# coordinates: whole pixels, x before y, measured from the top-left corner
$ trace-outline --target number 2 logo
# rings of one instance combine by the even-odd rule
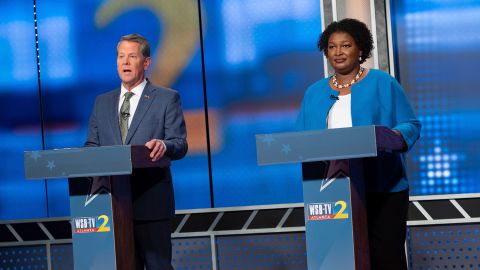
[[[99,227],[97,232],[109,232],[111,227],[107,226],[109,219],[110,218],[106,215],[100,215],[102,216],[98,216],[98,221],[103,221],[100,227]]]
[[[344,213],[344,212],[346,209],[347,205],[345,201],[337,201],[335,204],[335,206],[340,205],[341,207],[337,214],[335,215],[334,219],[344,219],[348,218],[348,213]]]

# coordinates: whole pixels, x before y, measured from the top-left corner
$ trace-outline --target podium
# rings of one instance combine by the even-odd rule
[[[381,126],[362,126],[356,127],[298,132],[256,135],[257,159],[259,165],[267,165],[291,163],[302,163],[304,207],[308,270],[331,269],[343,269],[370,270],[370,264],[364,182],[369,180],[364,178],[362,158],[377,156],[377,151],[394,151],[403,149],[403,140],[389,129]]]
[[[92,147],[36,151],[28,151],[24,153],[25,175],[27,179],[43,179],[68,178],[69,185],[74,264],[74,269],[79,270],[89,269],[120,270],[128,270],[135,269],[135,249],[133,233],[133,218],[129,176],[134,168],[165,167],[170,166],[170,158],[164,157],[156,162],[152,162],[149,157],[149,150],[144,146],[121,145],[117,146]]]

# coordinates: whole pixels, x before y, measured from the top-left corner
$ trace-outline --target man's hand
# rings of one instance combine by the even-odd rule
[[[151,150],[150,154],[150,158],[151,158],[153,162],[157,161],[165,155],[166,149],[165,145],[163,141],[158,139],[153,139],[144,144],[146,147]]]

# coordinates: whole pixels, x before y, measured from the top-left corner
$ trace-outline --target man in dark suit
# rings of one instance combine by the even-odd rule
[[[152,85],[145,77],[145,72],[151,63],[149,42],[143,37],[136,34],[122,36],[117,46],[117,71],[122,82],[120,88],[98,96],[89,122],[88,137],[84,146],[102,146],[128,144],[137,145],[145,145],[150,151],[150,158],[154,161],[158,160],[165,155],[174,160],[182,158],[187,154],[186,129],[179,94],[173,90]],[[172,180],[170,169],[149,168],[133,169],[131,177],[131,182],[137,269],[158,270],[164,270],[173,269],[171,265],[171,231],[170,222],[174,214],[174,201]]]

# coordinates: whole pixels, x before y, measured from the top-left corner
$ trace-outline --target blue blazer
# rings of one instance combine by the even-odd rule
[[[409,149],[411,149],[420,136],[421,124],[416,117],[410,104],[402,88],[395,78],[380,70],[371,69],[363,79],[352,86],[351,91],[351,110],[353,126],[380,125],[397,130],[401,133]],[[381,152],[377,158],[364,159],[364,165],[366,176],[366,191],[381,192],[395,192],[404,190],[408,188],[408,183],[406,174],[404,154]],[[297,129],[304,130],[327,129],[327,114],[336,100],[330,96],[336,97],[340,94],[329,86],[329,77],[316,82],[308,88],[304,96],[297,120]]]
[[[151,139],[160,139],[164,141],[167,148],[166,155],[173,160],[182,158],[186,155],[188,148],[186,138],[186,128],[179,94],[174,90],[156,86],[147,82],[129,128],[125,144],[138,145],[143,145]],[[171,173],[169,168],[162,169],[156,168],[144,168],[140,169],[134,169],[131,176],[131,186],[134,220],[154,220],[171,218],[174,214],[174,199]],[[99,146],[122,145],[119,123],[119,108],[120,88],[100,95],[96,99],[93,111],[90,118],[88,129],[88,136],[84,146]]]

